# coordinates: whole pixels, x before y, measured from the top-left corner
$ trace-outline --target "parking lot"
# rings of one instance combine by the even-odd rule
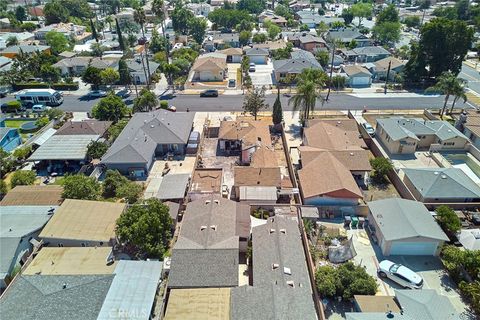
[[[273,78],[273,65],[270,59],[266,65],[262,65],[258,64],[255,67],[255,72],[249,72],[249,74],[252,80],[252,84],[257,87],[266,86],[264,87],[269,88],[273,83],[272,76]]]

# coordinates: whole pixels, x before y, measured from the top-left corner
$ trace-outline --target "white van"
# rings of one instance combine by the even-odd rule
[[[19,91],[15,95],[15,99],[20,102],[25,106],[29,108],[35,106],[33,105],[39,104],[51,106],[57,106],[63,103],[63,95],[59,92],[55,90],[51,89],[27,89]]]

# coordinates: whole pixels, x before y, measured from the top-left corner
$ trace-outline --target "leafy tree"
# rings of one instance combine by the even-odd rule
[[[112,142],[119,136],[121,132],[127,124],[128,122],[128,120],[119,120],[118,122],[110,126],[108,130],[108,139],[111,143]]]
[[[306,24],[302,24],[300,27],[300,31],[310,31],[310,29],[308,25]]]
[[[252,17],[247,13],[249,12],[239,10],[231,9],[220,8],[213,11],[209,13],[208,18],[211,22],[218,26],[218,27],[228,29],[228,30],[232,29],[241,23],[247,23],[252,21]]]
[[[353,5],[352,5],[350,9],[351,13],[353,16],[358,18],[359,22],[358,21],[358,26],[362,26],[362,21],[364,18],[368,18],[372,16],[373,9],[371,4],[369,3],[359,2]]]
[[[400,36],[401,24],[398,22],[391,22],[387,21],[376,25],[372,28],[373,37],[382,44],[391,45],[399,41],[400,40]]]
[[[161,66],[162,70],[166,77],[168,82],[168,84],[173,85],[175,77],[177,76],[180,71],[180,69],[177,65],[169,63],[166,63]]]
[[[302,117],[303,121],[309,119],[310,113],[314,111],[317,100],[320,100],[323,106],[324,100],[321,94],[321,91],[327,80],[327,75],[322,70],[316,69],[304,69],[301,74],[298,75],[297,93],[289,99],[288,103],[293,105],[293,110],[302,109]]]
[[[117,193],[117,189],[122,185],[124,184],[128,184],[130,181],[118,171],[116,170],[107,170],[105,176],[105,178],[103,182],[103,196],[106,198],[111,198],[115,197]]]
[[[273,59],[278,60],[284,59],[288,59],[291,57],[291,53],[293,50],[293,46],[291,43],[287,43],[287,46],[284,48],[280,48],[276,50],[273,51],[272,54]]]
[[[131,77],[130,72],[127,65],[126,61],[124,59],[120,59],[119,64],[119,83],[123,85],[127,85],[127,86],[131,84]]]
[[[386,177],[387,173],[391,170],[393,170],[393,166],[389,159],[381,157],[375,157],[377,158],[370,159],[370,164],[373,170],[374,170],[373,177],[371,177],[378,181],[382,182],[386,181]]]
[[[94,200],[98,199],[101,193],[101,187],[99,183],[92,177],[88,177],[79,173],[74,175],[66,175],[62,183],[63,185],[63,190],[62,197],[66,199]]]
[[[263,33],[257,33],[253,36],[252,41],[254,43],[265,43],[267,40],[267,36]]]
[[[278,90],[276,99],[273,105],[272,117],[273,123],[274,125],[278,125],[282,123],[283,119],[283,112],[280,99],[280,94],[279,90]]]
[[[332,77],[331,86],[331,87],[335,88],[340,89],[344,88],[346,83],[346,78],[342,76],[338,75]]]
[[[456,2],[455,7],[458,19],[466,21],[470,19],[471,10],[470,7],[470,2],[467,0],[460,0]]]
[[[146,22],[146,16],[145,12],[141,7],[137,7],[134,12],[133,17],[135,22],[140,25],[143,37],[145,37],[145,33],[144,26]]]
[[[444,231],[448,234],[453,235],[460,231],[462,226],[461,221],[455,213],[451,208],[445,205],[441,205],[434,210],[437,214],[437,219],[440,225]]]
[[[164,26],[165,18],[165,5],[164,0],[154,0],[152,3],[152,11],[160,22],[165,37],[165,30]]]
[[[187,35],[189,32],[189,22],[193,19],[195,18],[192,12],[186,8],[182,5],[177,4],[174,9],[171,16],[172,20],[172,24],[174,31],[179,33],[183,35]]]
[[[70,45],[68,39],[61,33],[54,31],[50,31],[46,33],[45,38],[46,42],[51,48],[52,53],[57,54],[58,54],[69,49]]]
[[[100,84],[102,84],[103,78],[102,80],[101,74],[101,70],[97,68],[90,66],[88,66],[85,70],[82,76],[82,81],[86,83],[91,84],[93,89],[97,89]]]
[[[447,106],[448,101],[451,95],[455,95],[455,102],[458,98],[456,97],[463,96],[464,100],[466,100],[466,96],[463,90],[462,81],[456,77],[453,73],[448,71],[443,73],[438,77],[437,82],[432,88],[433,90],[437,90],[441,92],[441,93],[445,95],[444,104],[441,110],[440,115],[442,118],[445,113]]]
[[[8,190],[6,182],[2,179],[0,179],[0,195],[4,195],[6,194]]]
[[[268,35],[271,40],[275,40],[281,32],[282,31],[280,27],[274,24],[271,24],[268,28],[267,33],[268,31]]]
[[[18,38],[15,36],[10,36],[7,38],[6,45],[7,47],[14,46],[19,44]]]
[[[106,52],[107,47],[104,46],[100,43],[93,43],[90,45],[90,49],[92,56],[98,57],[102,57],[102,56],[105,50]]]
[[[239,33],[239,42],[241,46],[244,46],[248,44],[252,36],[252,33],[249,31],[244,30]]]
[[[237,4],[237,8],[240,10],[244,10],[252,14],[259,14],[265,9],[266,5],[266,1],[264,0],[239,0]]]
[[[258,112],[269,107],[267,103],[265,103],[265,88],[263,87],[261,88],[255,88],[249,91],[245,97],[244,101],[243,106],[244,111],[251,113],[254,117],[256,121],[257,119]]]
[[[3,148],[0,148],[0,178],[2,178],[6,173],[10,172],[15,168],[15,164],[9,153],[3,150]]]
[[[105,85],[112,85],[116,83],[116,82],[120,80],[120,75],[118,71],[110,67],[105,69],[100,72],[100,77]]]
[[[319,266],[316,272],[315,279],[318,292],[322,297],[332,297],[336,296],[337,292],[337,288],[340,287],[340,283],[338,280],[336,271],[333,267],[329,266]]]
[[[158,104],[158,100],[155,94],[149,90],[145,88],[141,90],[139,97],[134,99],[133,110],[133,112],[148,112],[154,110]]]
[[[125,184],[122,184],[117,188],[116,193],[117,198],[121,198],[125,199],[127,203],[132,204],[137,202],[141,195],[143,190],[143,186],[140,184],[133,182],[129,182]]]
[[[120,217],[117,221],[116,233],[122,244],[135,247],[140,251],[144,253],[151,258],[162,258],[166,252],[172,236],[171,232],[172,226],[172,220],[169,214],[169,208],[158,200],[159,199],[152,198],[145,200],[144,204],[136,204],[127,209]]]
[[[432,13],[433,16],[445,18],[451,20],[458,20],[457,11],[454,7],[437,7]]]
[[[17,159],[18,160],[24,160],[30,155],[32,151],[32,147],[30,146],[24,146],[26,147],[21,147],[14,150],[13,155],[13,157]]]
[[[154,53],[162,52],[166,51],[167,45],[168,44],[166,38],[159,35],[155,28],[152,32],[152,37],[149,46],[150,51]]]
[[[68,22],[70,14],[69,10],[58,1],[53,1],[45,4],[43,12],[44,12],[45,19],[46,25],[51,24],[63,22]]]
[[[95,105],[92,110],[92,113],[95,118],[102,121],[110,121],[117,122],[128,114],[128,109],[126,105],[121,98],[117,96],[111,91],[106,97],[101,99],[98,104]]]
[[[354,16],[354,15],[351,9],[349,7],[348,9],[344,9],[341,16],[344,20],[346,25],[350,25],[352,23]]]
[[[190,34],[195,41],[199,44],[202,44],[205,37],[207,25],[207,22],[205,18],[201,17],[193,17],[189,22],[189,24]]]
[[[35,123],[37,127],[41,128],[47,125],[49,122],[50,121],[48,117],[43,116],[39,118],[38,118]]]
[[[36,175],[34,171],[20,170],[13,172],[11,179],[10,184],[11,182],[11,187],[13,188],[20,185],[33,185],[35,181],[36,177]]]
[[[390,4],[379,13],[376,18],[376,23],[379,24],[386,22],[399,22],[399,14],[397,9],[395,5],[394,4]]]
[[[15,16],[18,21],[22,22],[26,20],[27,18],[27,14],[25,8],[22,6],[17,6],[15,10]]]
[[[95,39],[98,44],[98,35],[94,24],[91,18],[90,21],[90,26],[92,34],[93,39]]]
[[[41,78],[45,81],[50,83],[54,83],[59,81],[61,77],[61,73],[60,69],[52,66],[52,65],[51,65],[46,64],[42,65],[40,70],[41,76]]]
[[[403,19],[403,22],[407,27],[414,28],[412,27],[417,28],[420,26],[421,20],[419,16],[408,16]]]
[[[53,108],[46,110],[44,113],[45,116],[49,118],[49,120],[59,119],[63,116],[65,112],[62,110],[58,108]]]
[[[107,151],[109,147],[107,143],[99,141],[93,141],[88,144],[87,149],[87,157],[90,159],[100,159]]]
[[[37,25],[35,23],[31,22],[25,22],[20,26],[22,30],[30,32],[34,31],[37,27]]]
[[[328,51],[317,51],[315,55],[316,58],[322,67],[325,67],[329,65],[330,61],[330,55]]]
[[[127,48],[125,44],[124,38],[123,38],[120,26],[117,18],[115,18],[116,30],[118,38],[119,46],[122,51],[125,52]]]

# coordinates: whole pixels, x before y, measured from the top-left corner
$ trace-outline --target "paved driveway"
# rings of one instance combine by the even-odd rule
[[[252,84],[259,87],[264,86],[268,88],[273,84],[272,78],[273,76],[273,65],[271,61],[269,59],[268,64],[264,65],[256,65],[256,71],[254,72],[250,72],[249,74],[252,80]]]

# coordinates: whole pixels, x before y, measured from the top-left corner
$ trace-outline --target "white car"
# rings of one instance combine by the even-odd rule
[[[405,288],[416,289],[421,289],[423,285],[423,280],[420,275],[416,273],[408,268],[400,264],[398,264],[388,260],[383,260],[385,261],[380,262],[378,270],[378,275],[383,278],[388,278]]]
[[[88,96],[92,98],[98,98],[105,97],[107,96],[107,92],[102,90],[94,90],[89,92]]]
[[[362,123],[362,125],[370,136],[373,137],[375,136],[375,130],[369,123],[365,122],[366,123]]]

